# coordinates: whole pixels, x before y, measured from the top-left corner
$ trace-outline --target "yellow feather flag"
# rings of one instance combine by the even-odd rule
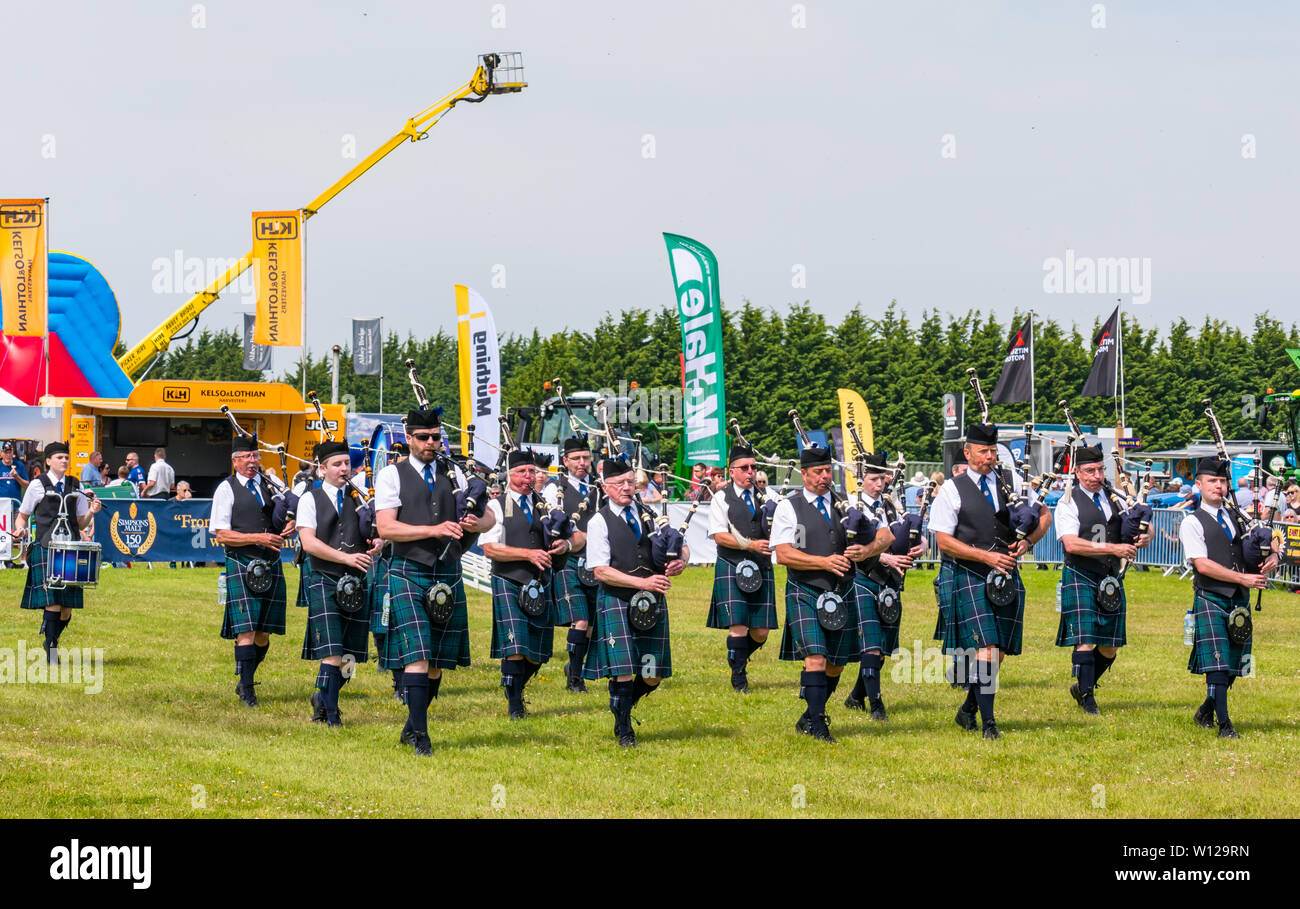
[[[845,452],[845,462],[852,464],[860,454],[874,453],[874,437],[870,413],[866,404],[857,392],[849,389],[839,388],[837,392],[840,407],[843,441]],[[850,420],[854,425],[866,451],[858,450],[847,427]],[[857,485],[856,478],[850,470],[846,476],[847,489],[850,494],[856,491]]]
[[[253,266],[257,297],[253,342],[260,345],[303,347],[303,266],[302,215],[300,211],[264,212],[252,213],[254,252]]]
[[[0,299],[3,303],[3,332],[10,336],[44,336],[47,332],[47,251],[45,204],[43,199],[0,200]]]

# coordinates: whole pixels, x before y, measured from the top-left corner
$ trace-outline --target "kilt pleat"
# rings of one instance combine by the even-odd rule
[[[338,608],[335,595],[335,581],[315,572],[304,571],[306,595],[308,602],[308,617],[301,656],[307,660],[319,660],[327,656],[340,656],[351,654],[359,664],[368,659],[369,606],[354,614],[344,613]]]
[[[491,659],[503,659],[510,656],[521,655],[533,663],[544,663],[550,659],[553,649],[554,626],[550,617],[550,603],[542,616],[531,621],[518,605],[520,586],[504,578],[493,576],[491,580],[493,615],[490,655]],[[550,588],[546,585],[543,589],[548,597]]]
[[[220,635],[224,639],[235,639],[239,633],[256,632],[284,634],[286,627],[286,585],[281,562],[276,558],[267,559],[272,568],[273,580],[270,590],[260,596],[247,588],[246,576],[248,565],[255,559],[247,554],[227,552],[225,563],[227,598]]]
[[[33,542],[28,551],[28,569],[20,604],[23,609],[43,610],[51,606],[76,609],[84,608],[84,591],[82,587],[66,587],[62,589],[45,589],[44,579],[48,570],[48,557],[49,549]]]
[[[898,650],[901,622],[892,626],[885,625],[880,619],[877,607],[877,599],[881,586],[860,572],[855,571],[854,583],[858,618],[859,646],[860,652],[878,650],[884,655],[890,655]]]
[[[595,622],[598,587],[588,587],[581,584],[578,578],[579,573],[576,568],[566,567],[554,573],[551,584],[553,621],[555,626],[566,626],[578,621]]]
[[[666,678],[672,674],[668,607],[662,594],[658,595],[660,614],[654,628],[647,631],[639,631],[633,628],[628,619],[629,603],[600,589],[597,600],[597,618],[591,640],[591,646],[583,672],[583,677],[589,680],[645,673],[651,676]]]
[[[934,587],[938,610],[936,625],[933,638],[942,642],[942,649],[945,654],[953,654],[957,648],[957,635],[952,602],[953,588],[953,564],[950,559],[942,558],[934,583]]]
[[[785,592],[785,623],[779,656],[780,660],[801,661],[809,656],[824,655],[830,664],[840,666],[860,660],[859,635],[855,599],[855,588],[852,582],[846,583],[840,590],[845,608],[849,610],[848,623],[841,631],[828,631],[822,628],[816,617],[816,603],[821,591],[787,578]]]
[[[1229,613],[1238,606],[1249,606],[1249,593],[1245,593],[1236,598],[1228,598],[1207,591],[1195,590],[1193,608],[1195,627],[1195,636],[1188,664],[1189,671],[1196,674],[1219,671],[1236,676],[1245,674],[1251,658],[1253,639],[1242,645],[1232,644],[1227,635],[1227,621]]]
[[[399,668],[418,661],[429,660],[431,668],[450,669],[470,665],[470,647],[468,626],[467,603],[458,563],[428,567],[411,560],[394,557],[389,565],[388,580],[390,610],[382,665],[388,668]],[[455,603],[454,612],[445,625],[436,626],[431,623],[423,603],[424,592],[440,580],[452,587]]]
[[[735,625],[744,625],[750,628],[760,628],[773,629],[779,627],[775,604],[775,588],[774,569],[768,560],[761,558],[753,560],[759,565],[762,576],[762,586],[754,593],[746,593],[739,588],[736,582],[737,573],[734,565],[722,559],[716,559],[712,594],[705,627],[725,629]]]
[[[1015,601],[1005,607],[998,607],[989,602],[985,593],[985,574],[978,573],[959,563],[955,563],[953,573],[953,596],[954,618],[957,630],[957,644],[959,649],[995,647],[1010,656],[1021,653],[1025,592],[1018,569],[1012,575],[1017,593]]]
[[[1059,647],[1081,644],[1120,647],[1126,645],[1126,593],[1121,590],[1121,606],[1118,612],[1111,614],[1104,613],[1097,606],[1097,588],[1104,577],[1067,563],[1062,571],[1061,612],[1056,643]]]

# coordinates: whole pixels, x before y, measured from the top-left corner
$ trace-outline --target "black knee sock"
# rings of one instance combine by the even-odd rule
[[[867,689],[864,675],[865,667],[861,666],[854,686],[851,692],[851,697],[859,701],[865,701],[867,697]]]
[[[407,693],[408,719],[407,724],[412,732],[423,734],[427,735],[427,713],[429,702],[429,688],[427,676],[425,672],[404,673],[403,685]]]
[[[526,670],[521,660],[501,659],[502,685],[509,707],[513,709],[522,705],[522,692]]]
[[[827,677],[825,671],[802,671],[801,676],[801,694],[807,704],[805,715],[811,717],[817,717],[824,714],[829,693]]]
[[[748,646],[749,654],[752,658],[752,654],[756,652],[764,646],[766,642],[766,638],[761,641],[755,639],[751,636],[748,636]]]
[[[56,647],[59,639],[71,620],[71,616],[64,620],[59,613],[50,613],[56,617],[57,623],[54,634],[54,640]]]
[[[534,663],[526,659],[523,661],[525,668],[522,685],[526,685],[535,676],[540,669],[542,664],[538,663]]]
[[[632,682],[632,704],[634,705],[642,698],[653,692],[659,684],[649,685],[641,675],[637,675]]]
[[[243,685],[250,688],[253,684],[256,667],[255,656],[255,649],[253,645],[241,645],[235,644],[235,655],[237,672]]]
[[[977,661],[978,680],[974,681],[976,698],[983,725],[986,728],[995,722],[994,713],[994,702],[996,686],[996,675],[998,667],[996,663],[985,661]]]
[[[315,683],[315,687],[318,693],[317,700],[323,707],[325,703],[324,699],[328,686],[329,677],[326,670],[327,668],[326,664],[321,663],[318,668],[318,675]]]
[[[833,694],[838,686],[842,673],[833,676],[828,673],[826,675],[826,694],[827,700]]]
[[[1086,700],[1092,696],[1095,682],[1095,670],[1094,651],[1076,651],[1072,652],[1072,664],[1073,672],[1078,682],[1080,696]]]
[[[566,644],[570,656],[569,660],[570,674],[580,674],[590,643],[587,629],[570,628],[567,633]]]
[[[883,657],[879,654],[872,653],[863,655],[861,659],[861,677],[866,695],[872,701],[880,700],[881,694],[880,671],[883,664]]]
[[[1117,657],[1107,657],[1098,650],[1093,649],[1095,667],[1094,684],[1100,680],[1102,676],[1112,665]]]
[[[45,611],[43,614],[43,618],[40,631],[44,639],[44,644],[47,649],[56,646],[58,638],[60,620],[57,612]]]
[[[392,669],[393,685],[393,691],[401,691],[404,683],[403,681],[405,673],[402,669]]]
[[[437,699],[442,678],[441,672],[437,677],[427,677],[430,696],[431,699]]]
[[[260,666],[260,664],[264,659],[270,647],[269,640],[267,644],[254,644],[256,652],[255,661],[255,665]]]
[[[611,678],[608,683],[610,698],[609,710],[615,715],[615,727],[616,733],[621,720],[632,707],[634,695],[634,681],[621,682]]]
[[[1227,697],[1230,685],[1228,673],[1219,671],[1206,673],[1207,693],[1213,699],[1215,714],[1219,725],[1223,726],[1230,722]]]
[[[750,653],[750,649],[746,643],[749,639],[747,635],[743,637],[728,635],[726,639],[727,662],[734,672],[739,672],[745,669]]]
[[[323,663],[321,671],[326,683],[323,695],[323,705],[328,713],[338,713],[338,700],[343,681],[341,668]]]

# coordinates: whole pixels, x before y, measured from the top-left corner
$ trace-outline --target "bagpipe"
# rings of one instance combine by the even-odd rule
[[[284,481],[272,474],[267,473],[259,465],[257,475],[271,491],[273,500],[271,520],[272,531],[282,533],[285,527],[295,518],[297,505],[299,498]],[[253,434],[248,432],[242,428],[228,405],[222,405],[221,412],[228,419],[237,435],[242,438],[253,438]],[[259,448],[268,453],[275,453],[279,458],[282,472],[287,473],[287,454],[282,443],[274,449],[262,448],[259,440]]]
[[[838,589],[824,591],[818,596],[815,607],[816,618],[822,628],[829,631],[839,631],[847,627],[849,616],[843,600],[850,587],[855,569],[851,568],[848,577],[838,582]],[[845,531],[847,545],[854,545],[862,533],[864,519],[872,523],[871,534],[876,529],[872,518],[866,517],[864,510],[851,503],[843,493],[837,498],[833,485],[830,491],[833,506],[839,513],[841,526]],[[806,449],[814,445],[803,425],[797,410],[791,409],[788,415],[798,435],[802,447]],[[864,540],[870,542],[870,534]]]
[[[764,539],[770,538],[773,515],[780,501],[781,497],[777,495],[769,495],[755,483],[752,488],[756,508],[758,512],[760,528]],[[756,450],[748,442],[742,434],[737,419],[733,417],[729,422],[734,433],[738,444],[755,451],[756,459],[775,462],[779,460],[775,455],[769,458],[762,458]],[[733,536],[736,531],[732,528]]]

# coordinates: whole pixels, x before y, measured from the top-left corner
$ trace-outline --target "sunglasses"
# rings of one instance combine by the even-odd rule
[[[744,466],[736,465],[732,469],[748,472],[752,472],[757,470],[756,465],[748,465]]]
[[[436,441],[441,439],[441,433],[413,433],[409,436],[415,440],[422,442]]]

